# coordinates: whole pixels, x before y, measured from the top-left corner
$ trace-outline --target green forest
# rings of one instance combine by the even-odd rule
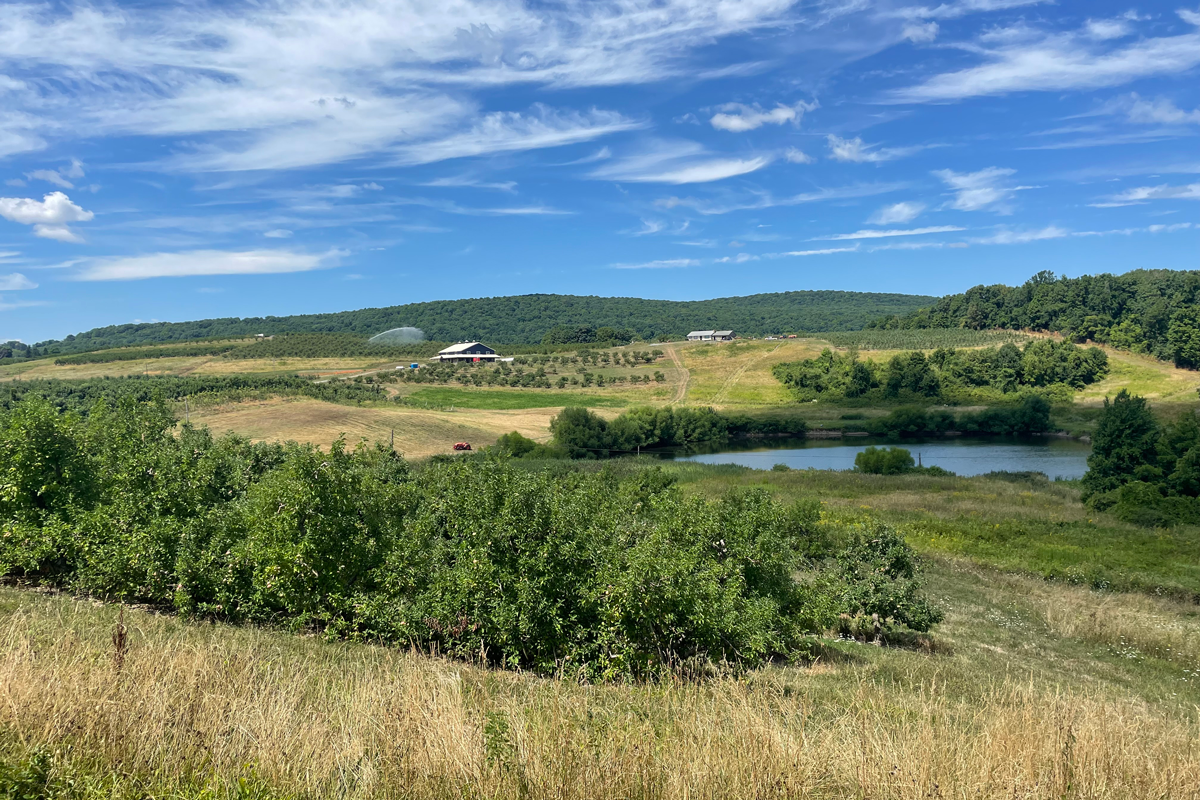
[[[860,399],[872,401],[886,400],[963,402],[998,399],[1028,389],[1061,389],[1057,394],[1069,398],[1070,392],[1096,382],[1109,373],[1107,355],[1098,347],[1082,348],[1068,342],[1043,339],[1030,341],[1022,349],[1009,342],[997,348],[967,349],[939,348],[928,356],[917,350],[895,355],[886,365],[859,359],[856,352],[840,354],[827,349],[817,358],[778,364],[773,370],[776,377],[790,389],[798,401]]]
[[[797,291],[685,302],[634,298],[536,294],[519,296],[437,301],[333,313],[256,318],[228,318],[172,323],[134,323],[98,328],[57,340],[37,343],[33,355],[50,355],[220,337],[240,337],[286,333],[342,333],[368,337],[393,328],[409,326],[422,329],[429,340],[447,342],[478,340],[495,345],[541,343],[550,334],[548,343],[576,344],[599,340],[578,329],[600,332],[604,327],[613,331],[616,342],[631,334],[649,342],[664,337],[681,337],[693,329],[727,328],[748,336],[801,331],[855,330],[882,316],[904,315],[930,303],[936,298],[913,295],[828,291]]]
[[[1093,341],[1175,362],[1179,367],[1200,368],[1200,271],[1137,270],[1119,275],[1105,274],[1067,278],[1044,270],[1020,286],[980,285],[960,294],[947,295],[931,305],[909,313],[890,315],[872,322],[870,327],[882,329],[968,328],[977,330],[1000,328],[1058,332],[1074,342]]]
[[[831,531],[820,525],[818,503],[780,504],[763,489],[731,492],[717,501],[684,495],[660,469],[626,471],[526,470],[502,457],[436,459],[416,469],[387,448],[259,444],[185,425],[180,429],[166,404],[123,398],[114,404],[99,401],[85,418],[31,397],[0,416],[0,573],[120,601],[149,603],[197,617],[264,622],[361,640],[392,643],[580,680],[627,680],[690,668],[749,667],[777,658],[796,660],[812,656],[812,636],[856,618],[881,622],[887,629],[927,631],[942,615],[922,594],[914,554],[901,535],[881,524]]]

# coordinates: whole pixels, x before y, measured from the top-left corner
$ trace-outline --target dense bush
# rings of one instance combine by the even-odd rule
[[[1151,413],[1144,399],[1122,390],[1111,402],[1106,398],[1103,412],[1092,440],[1092,452],[1088,459],[1089,468],[1083,479],[1083,498],[1093,508],[1111,511],[1124,520],[1141,525],[1171,525],[1186,522],[1200,522],[1200,432],[1195,413],[1189,409],[1175,423],[1159,424]]]
[[[668,406],[658,408],[640,407],[629,410],[610,422],[581,407],[568,407],[551,421],[551,427],[556,447],[570,458],[600,458],[637,452],[644,448],[667,447],[686,447],[704,442],[720,442],[731,436],[784,435],[804,435],[807,426],[802,419],[794,417],[752,417],[744,415],[726,416],[711,409]]]
[[[0,419],[0,575],[19,576],[115,599],[169,605],[185,613],[280,623],[343,636],[404,644],[464,658],[589,680],[626,679],[712,664],[747,666],[806,654],[807,635],[834,627],[840,615],[880,615],[888,624],[926,631],[939,615],[919,594],[911,552],[897,535],[882,528],[838,546],[821,532],[816,504],[780,505],[764,491],[735,492],[716,502],[682,494],[659,469],[633,472],[526,471],[498,458],[443,459],[416,472],[389,449],[262,445],[185,426],[177,431],[163,403],[140,404],[127,397],[113,407],[101,401],[87,418],[56,411],[47,401],[33,397]]]
[[[915,461],[909,451],[900,447],[880,448],[870,446],[856,455],[855,460],[855,470],[863,473],[888,475],[899,474],[912,470],[915,466]]]
[[[1196,369],[1200,364],[1200,271],[1136,270],[1119,275],[1104,274],[1074,278],[1057,277],[1050,271],[1042,271],[1020,286],[976,286],[964,293],[943,297],[932,305],[906,315],[890,316],[872,322],[871,327],[886,329],[963,328],[978,330],[997,328],[1057,331],[1073,342],[1094,341],[1175,361],[1178,366]]]
[[[869,432],[894,438],[941,434],[951,431],[981,435],[1025,435],[1043,433],[1051,429],[1049,402],[1039,395],[1025,395],[1016,406],[992,408],[956,416],[947,410],[929,410],[916,406],[906,406],[895,409],[886,416],[869,421],[865,427]]]
[[[827,349],[817,358],[775,365],[774,373],[802,403],[818,399],[835,400],[863,398],[869,400],[903,399],[914,400],[955,400],[990,399],[1034,388],[1064,387],[1069,392],[1101,380],[1108,372],[1107,355],[1098,348],[1080,348],[1075,345],[1046,339],[1030,341],[1022,349],[1009,342],[999,347],[968,350],[940,348],[927,357],[918,351],[896,355],[885,365],[859,360],[857,353],[839,354]]]

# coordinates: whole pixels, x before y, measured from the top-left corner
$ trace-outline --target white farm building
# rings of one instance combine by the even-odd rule
[[[449,346],[439,352],[436,360],[442,361],[479,362],[500,360],[495,350],[479,342],[464,342]]]
[[[702,331],[692,331],[687,336],[688,341],[729,341],[733,339],[734,335],[732,330],[706,330]]]

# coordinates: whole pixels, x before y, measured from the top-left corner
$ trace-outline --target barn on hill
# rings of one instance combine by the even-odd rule
[[[479,342],[465,342],[452,345],[440,351],[437,357],[438,361],[459,361],[472,362],[495,361],[500,358],[495,350]]]
[[[690,341],[731,341],[734,337],[732,330],[707,330],[703,331],[691,331],[686,338]]]

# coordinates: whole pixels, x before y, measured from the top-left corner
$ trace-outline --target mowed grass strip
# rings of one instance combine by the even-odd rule
[[[631,403],[631,399],[619,396],[590,394],[581,392],[534,389],[514,389],[508,390],[486,389],[464,389],[434,386],[419,389],[405,396],[405,400],[408,404],[433,408],[453,407],[486,410],[510,410],[580,406],[600,408],[623,408]]]

